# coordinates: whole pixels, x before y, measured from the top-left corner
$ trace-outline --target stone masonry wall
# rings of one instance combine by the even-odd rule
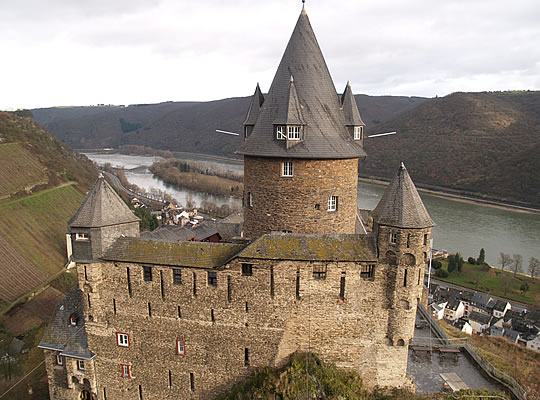
[[[142,392],[142,399],[211,399],[260,368],[279,365],[295,350],[310,350],[343,368],[351,368],[360,372],[367,386],[381,385],[402,386],[409,384],[406,376],[407,346],[394,346],[388,339],[387,325],[393,311],[387,307],[387,277],[390,267],[382,262],[376,265],[374,279],[361,277],[360,268],[364,263],[325,263],[327,270],[326,279],[313,279],[314,262],[236,259],[217,272],[217,287],[208,284],[208,270],[197,268],[182,268],[182,284],[174,285],[172,268],[165,266],[152,266],[152,281],[143,281],[143,265],[123,263],[95,263],[87,265],[86,280],[83,265],[78,265],[79,285],[91,300],[85,304],[89,349],[96,353],[96,369],[99,397],[105,389],[108,398],[139,399]],[[118,347],[116,332],[128,333],[129,347]],[[253,263],[253,276],[242,276],[242,263]],[[121,379],[121,364],[130,365],[131,378]],[[177,355],[176,340],[185,340],[185,356]],[[340,300],[340,283],[345,276],[345,296]],[[248,365],[244,364],[248,349]]]
[[[358,159],[322,160],[284,159],[252,157],[244,156],[244,237],[255,238],[264,233],[287,231],[298,233],[355,233],[355,223],[357,204]],[[293,162],[293,177],[282,177],[282,164],[285,160]],[[328,211],[328,200],[330,196],[338,196],[337,211]],[[249,192],[252,198],[252,207],[249,202]]]

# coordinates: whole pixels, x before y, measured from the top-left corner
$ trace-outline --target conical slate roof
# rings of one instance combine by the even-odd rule
[[[311,26],[306,12],[302,11],[283,56],[252,133],[238,149],[237,153],[252,156],[298,158],[353,158],[362,157],[366,155],[360,143],[353,140],[347,131],[345,119],[337,93],[321,51]],[[295,146],[287,148],[286,141],[275,139],[274,125],[280,116],[280,112],[289,102],[291,89],[290,76],[294,77],[294,85],[300,106],[301,114],[305,124],[303,139]]]
[[[346,125],[351,126],[358,126],[365,125],[361,118],[351,87],[348,81],[346,87],[342,95],[341,99],[343,111],[346,123]]]
[[[245,119],[243,123],[245,125],[255,125],[255,124],[260,113],[260,109],[264,102],[264,96],[260,89],[259,84],[257,84],[256,88],[254,93]]]
[[[140,221],[106,181],[103,176],[100,176],[84,199],[81,205],[73,217],[68,221],[68,225],[72,227],[93,228],[126,223]]]
[[[435,224],[428,213],[403,163],[401,163],[398,173],[387,188],[377,206],[373,212],[373,219],[377,224],[391,226],[401,228],[425,228],[434,226]]]

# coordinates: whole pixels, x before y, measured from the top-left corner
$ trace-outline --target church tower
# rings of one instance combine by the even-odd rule
[[[244,156],[244,237],[254,239],[263,234],[273,232],[354,234],[356,227],[358,159],[366,156],[362,145],[363,125],[349,84],[340,100],[305,10],[303,10],[292,34],[267,95],[263,96],[258,85],[244,123],[244,142],[237,152]]]
[[[109,184],[101,174],[75,214],[68,222],[68,236],[70,236],[73,250],[72,255],[73,261],[80,262],[87,262],[99,259],[110,246],[121,236],[139,237],[139,220]]]
[[[389,311],[387,334],[391,344],[395,346],[405,346],[413,337],[414,324],[416,309],[422,294],[424,278],[424,268],[430,241],[432,228],[435,224],[426,209],[403,163],[401,163],[397,174],[387,188],[379,203],[373,212],[374,228],[374,235],[379,259],[388,264],[387,289],[387,298]]]

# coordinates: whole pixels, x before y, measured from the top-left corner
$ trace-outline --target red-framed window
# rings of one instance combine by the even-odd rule
[[[76,316],[72,314],[69,318],[69,324],[72,326],[76,326],[77,324],[77,318]]]
[[[187,355],[186,354],[185,341],[183,340],[177,340],[176,343],[177,354],[183,356]]]
[[[130,347],[129,335],[127,333],[117,332],[116,333],[117,345],[121,347]]]
[[[121,364],[121,377],[130,379],[131,378],[131,374],[130,365],[125,364]]]

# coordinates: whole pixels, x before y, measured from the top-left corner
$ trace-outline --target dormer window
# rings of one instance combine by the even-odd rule
[[[85,233],[76,233],[75,236],[75,240],[78,241],[88,241],[89,239],[89,234]]]
[[[362,140],[363,138],[363,126],[355,126],[353,132],[354,141],[355,140]]]
[[[72,326],[77,326],[77,317],[75,315],[71,315],[69,318],[69,324]]]
[[[287,126],[287,138],[290,140],[300,140],[300,126],[296,125],[292,125],[294,126]]]
[[[282,125],[278,125],[277,127],[276,125],[276,139],[281,140],[285,140],[286,138],[286,126]]]

